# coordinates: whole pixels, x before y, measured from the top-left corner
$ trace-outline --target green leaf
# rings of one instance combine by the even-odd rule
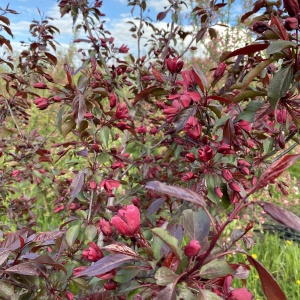
[[[297,46],[297,44],[298,43],[284,40],[278,40],[273,42],[272,42],[266,50],[266,51],[268,55],[275,54],[273,53],[279,52],[284,49],[289,47],[293,47],[293,48]]]
[[[108,127],[106,126],[105,126],[101,128],[99,132],[100,135],[100,139],[106,149],[108,147],[109,137],[110,131]]]
[[[268,100],[273,108],[276,108],[277,104],[281,97],[285,96],[291,84],[291,83],[293,76],[293,72],[292,65],[288,65],[280,69],[271,80],[268,90]]]
[[[264,102],[265,101],[256,100],[255,101],[251,101],[242,112],[238,115],[238,119],[241,120],[241,119],[250,122],[254,122],[254,118],[257,111],[263,106]]]
[[[91,224],[87,225],[87,226],[85,230],[85,234],[88,240],[89,241],[91,241],[89,242],[93,241],[97,234],[97,230],[95,226]]]
[[[252,90],[247,90],[240,93],[234,98],[233,102],[236,103],[237,103],[245,99],[250,98],[256,97],[259,96],[266,96],[267,93],[264,91],[258,91],[254,90],[250,89]]]
[[[2,279],[0,282],[0,297],[3,299],[16,299],[12,297],[15,295],[14,288],[12,285]]]
[[[61,131],[64,137],[66,137],[69,132],[76,127],[76,125],[75,121],[73,117],[68,116],[63,122],[61,127]]]
[[[200,271],[200,276],[203,278],[207,279],[211,279],[219,277],[221,277],[229,275],[234,275],[235,273],[234,268],[233,270],[225,260],[215,259],[210,262],[202,267]]]
[[[197,300],[221,300],[223,299],[219,297],[219,296],[212,292],[208,290],[203,290],[201,289],[198,296]]]
[[[208,235],[210,227],[210,220],[206,212],[201,209],[197,212],[192,211],[191,209],[188,209],[183,211],[183,225],[185,234],[189,237],[190,240],[196,239],[200,242],[204,240],[207,235]]]
[[[182,256],[183,256],[182,250],[178,245],[178,240],[174,237],[170,235],[167,231],[161,228],[155,228],[151,230],[151,231],[165,243],[172,251],[177,257],[180,261],[182,260]]]
[[[152,246],[153,253],[156,260],[159,261],[161,258],[161,249],[164,243],[158,236],[154,236],[153,241],[151,246]]]
[[[131,267],[129,268],[125,268],[120,270],[115,277],[114,280],[119,283],[126,283],[130,281],[139,273],[139,269],[135,267]]]
[[[79,225],[81,224],[76,224],[78,225],[74,225],[70,227],[66,233],[66,240],[69,246],[73,246],[74,243],[79,235],[81,226]]]
[[[171,283],[175,282],[178,276],[175,272],[170,269],[166,267],[160,267],[155,274],[156,285],[157,284],[163,286],[165,286]]]
[[[253,79],[261,73],[261,71],[274,61],[273,59],[269,59],[267,60],[266,60],[255,67],[247,74],[243,80],[243,81],[240,88],[242,90],[240,91],[244,91],[247,87],[248,88],[251,83],[252,83]]]

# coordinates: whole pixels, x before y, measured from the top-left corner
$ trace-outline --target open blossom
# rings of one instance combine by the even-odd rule
[[[104,187],[107,192],[111,193],[113,188],[118,188],[120,184],[119,182],[113,179],[107,179],[109,180],[103,179],[105,180],[102,180],[99,186],[100,188]]]
[[[128,118],[128,109],[126,103],[118,103],[115,115],[117,119],[123,119]]]
[[[194,139],[195,140],[199,139],[202,131],[202,126],[199,124],[197,119],[193,116],[190,116],[184,128],[184,130],[190,138]]]
[[[171,123],[173,119],[177,114],[180,110],[181,106],[178,100],[174,100],[172,103],[172,106],[166,106],[163,110],[163,112],[166,116],[166,121],[169,123]]]
[[[201,248],[201,246],[198,240],[191,240],[187,246],[185,247],[184,252],[186,256],[190,257],[194,256],[198,254]]]
[[[99,260],[104,256],[102,251],[94,242],[90,242],[89,244],[89,248],[84,250],[83,249],[82,255],[84,258],[93,262],[95,262]]]
[[[128,205],[118,211],[117,215],[114,216],[111,220],[111,224],[115,227],[116,231],[124,235],[125,236],[132,236],[136,233],[139,228],[140,224],[140,212],[138,208],[134,205]]]

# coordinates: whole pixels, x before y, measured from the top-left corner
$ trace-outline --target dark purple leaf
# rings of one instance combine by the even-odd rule
[[[173,120],[174,127],[175,129],[175,133],[177,133],[183,129],[187,122],[190,116],[194,116],[195,113],[197,109],[197,106],[188,106],[184,108],[175,116],[175,117]]]
[[[194,203],[203,207],[207,207],[203,197],[199,194],[189,189],[176,186],[173,186],[167,185],[158,181],[151,181],[146,184],[145,188],[148,189],[154,190],[154,191],[169,195],[169,196],[174,197],[188,201]]]
[[[55,261],[50,257],[46,255],[41,255],[34,259],[35,262],[45,265],[49,265],[53,267],[63,271],[66,275],[67,273],[66,268],[61,264]]]
[[[295,230],[300,231],[300,219],[298,216],[291,212],[272,203],[270,203],[259,201],[261,202],[255,202],[262,207],[264,211],[268,214],[274,219],[280,223]]]
[[[155,299],[158,300],[176,300],[176,288],[177,280],[176,282],[168,284],[167,286],[158,293]]]
[[[9,255],[12,251],[8,249],[2,248],[0,248],[0,266],[5,262]]]
[[[138,94],[136,94],[133,104],[134,105],[135,105],[141,100],[152,93],[156,92],[154,93],[157,95],[166,95],[167,91],[162,88],[156,86],[152,86],[152,87],[147,88],[143,90]]]
[[[84,182],[84,172],[82,171],[80,171],[75,177],[73,180],[71,185],[70,186],[70,197],[73,198],[80,192],[83,186]]]
[[[84,94],[79,93],[74,97],[72,106],[73,108],[74,116],[77,121],[78,126],[84,118],[84,116],[86,112],[86,108],[85,99],[83,95]]]
[[[131,256],[126,255],[122,254],[116,254],[114,255],[110,255],[103,258],[96,262],[78,275],[78,277],[81,276],[86,276],[90,277],[100,275],[108,272],[116,268],[117,268],[123,264],[130,261],[137,260]]]
[[[167,15],[169,11],[169,8],[168,10],[158,13],[157,17],[157,21],[162,21]]]
[[[233,124],[232,119],[228,119],[224,125],[223,134],[223,141],[225,144],[232,145],[232,143],[234,139],[235,131]]]
[[[147,212],[147,216],[149,216],[154,213],[158,211],[161,207],[165,201],[167,199],[165,198],[159,198],[152,202],[150,206],[148,207]]]
[[[241,17],[241,22],[244,22],[248,17],[257,12],[266,5],[266,1],[264,0],[259,0],[254,3],[254,7],[252,11],[248,12]]]
[[[60,237],[64,234],[64,232],[58,231],[52,231],[50,232],[44,232],[36,234],[32,240],[34,242],[42,242],[42,243],[49,240],[55,240]]]
[[[45,55],[51,60],[54,65],[58,64],[57,63],[57,59],[53,54],[46,52],[45,51]]]
[[[266,186],[277,178],[287,169],[296,162],[300,155],[298,154],[294,154],[296,155],[286,155],[278,160],[279,161],[276,161],[267,168],[260,177],[256,185],[251,189],[250,194],[251,194],[260,189]]]
[[[265,267],[251,256],[247,254],[246,254],[249,262],[257,271],[259,275],[262,286],[263,291],[267,299],[268,300],[285,300],[287,299],[284,293],[274,278]]]
[[[193,65],[192,67],[193,71],[193,74],[197,83],[197,84],[201,90],[203,94],[205,91],[205,86],[207,85],[207,81],[203,73],[197,66]]]
[[[18,274],[22,275],[39,276],[40,274],[38,271],[38,270],[32,263],[28,262],[24,263],[22,263],[9,268],[5,270],[5,272],[9,272]]]
[[[247,55],[264,50],[270,45],[266,43],[263,44],[252,44],[236,50],[228,54],[221,57],[220,59],[223,61],[224,61],[232,57],[239,55]]]
[[[207,31],[207,27],[203,27],[205,28],[201,28],[198,32],[196,36],[196,43],[198,43],[203,37]]]

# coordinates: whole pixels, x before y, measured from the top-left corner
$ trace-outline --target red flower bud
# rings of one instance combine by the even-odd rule
[[[109,97],[110,101],[110,107],[112,108],[116,106],[117,98],[116,94],[112,93],[111,92]]]
[[[42,82],[37,82],[39,83],[35,83],[33,86],[34,88],[43,89],[48,89],[47,85],[46,84]]]
[[[89,244],[89,248],[84,250],[83,249],[82,255],[84,258],[93,262],[95,262],[99,260],[104,256],[102,251],[94,242],[90,242]]]
[[[97,145],[99,144],[94,143],[92,147],[94,151],[98,153],[100,150],[99,146]]]
[[[222,154],[235,154],[235,152],[232,148],[231,150],[231,146],[227,144],[221,144],[223,145],[219,145],[217,149],[217,153],[218,152]]]
[[[228,294],[228,300],[252,300],[252,294],[245,288],[239,288],[232,291]]]
[[[96,277],[103,280],[107,280],[112,278],[115,277],[116,273],[116,271],[114,268],[112,271],[106,272],[107,273],[97,275]]]
[[[84,116],[85,119],[93,119],[93,117],[94,117],[92,113],[85,113]]]
[[[191,240],[187,246],[185,247],[184,252],[186,256],[190,257],[194,256],[198,254],[201,248],[201,247],[198,240]]]
[[[241,190],[240,186],[236,183],[232,181],[232,182],[229,183],[229,187],[234,191],[236,192],[240,192]]]
[[[251,126],[250,122],[244,120],[240,120],[239,122],[238,120],[237,126],[247,132],[251,131]]]
[[[73,293],[69,292],[67,292],[66,295],[66,299],[69,300],[73,300],[75,297]]]
[[[16,177],[22,172],[19,170],[16,170],[12,171],[12,177]]]
[[[85,266],[79,266],[81,267],[74,268],[73,273],[74,276],[77,276],[82,272],[88,268]]]
[[[197,119],[193,116],[190,116],[184,128],[184,131],[188,133],[186,134],[191,138],[195,140],[199,139],[200,135],[201,135],[202,129],[201,125],[199,124]]]
[[[204,163],[208,161],[208,158],[204,150],[200,149],[198,151],[198,156],[200,160],[200,161]]]
[[[49,105],[48,99],[46,98],[38,98],[34,100],[34,103],[38,109],[42,110],[46,109]]]
[[[115,115],[115,117],[119,119],[123,119],[128,118],[128,109],[126,103],[120,104],[122,103],[118,103],[117,108]]]
[[[222,169],[221,174],[224,179],[228,182],[232,181],[233,179],[233,177],[229,170],[225,169]]]
[[[103,219],[101,219],[100,222],[100,229],[102,233],[106,236],[111,236],[112,234],[112,228],[110,224],[110,223]]]
[[[226,63],[222,62],[218,65],[218,66],[216,70],[215,70],[213,75],[214,79],[215,80],[216,80],[222,77],[223,76],[226,69],[226,65],[227,67]]]
[[[298,18],[293,17],[285,19],[284,27],[289,31],[295,30],[298,29],[299,25],[299,23],[297,19]]]
[[[104,288],[107,290],[112,290],[116,289],[117,285],[117,282],[116,282],[112,280],[108,281],[108,282],[104,284]]]
[[[174,74],[175,73],[180,73],[183,67],[184,63],[184,62],[180,60],[178,62],[178,58],[176,56],[174,59],[170,58],[166,59],[166,64],[168,69],[170,73]]]
[[[89,187],[92,189],[96,189],[97,185],[95,181],[93,179],[91,182],[90,180]]]
[[[284,149],[285,147],[285,133],[283,132],[281,132],[278,137],[277,140],[278,144],[281,149]]]
[[[182,178],[183,181],[189,181],[189,180],[197,178],[198,176],[192,172],[189,172],[185,174]]]
[[[192,153],[187,153],[185,156],[186,161],[190,162],[194,162],[196,159],[195,155]]]
[[[114,216],[111,220],[111,224],[115,227],[116,231],[124,235],[125,236],[132,236],[138,231],[140,224],[140,212],[138,208],[136,206],[132,205],[128,205],[118,211],[117,215]]]
[[[214,152],[211,147],[207,145],[208,146],[205,146],[204,150],[209,161],[210,160],[213,158],[214,154]]]
[[[54,102],[61,102],[61,100],[60,96],[56,95],[58,96],[54,96],[53,99]]]
[[[140,201],[140,198],[138,197],[136,197],[131,200],[133,205],[138,206]]]
[[[223,193],[220,188],[221,187],[214,187],[214,193],[220,198],[222,198],[223,197]]]

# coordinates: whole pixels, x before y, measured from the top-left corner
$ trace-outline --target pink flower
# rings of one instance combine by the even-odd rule
[[[12,171],[12,177],[16,177],[22,172],[19,170],[16,170]]]
[[[189,162],[194,162],[196,159],[195,155],[192,153],[187,153],[185,156],[185,160]]]
[[[92,189],[96,189],[97,185],[95,181],[93,180],[92,179],[89,183],[89,187]]]
[[[114,162],[111,166],[112,169],[124,168],[125,166],[123,162],[121,161],[116,161],[118,162]]]
[[[184,252],[186,256],[190,257],[194,256],[198,254],[201,248],[201,245],[200,245],[198,240],[191,240],[187,246],[185,247]]]
[[[200,124],[199,124],[197,119],[193,116],[190,116],[184,128],[184,131],[188,133],[186,134],[191,138],[195,140],[199,139],[202,131],[202,128]]]
[[[102,180],[99,186],[100,188],[104,187],[107,192],[111,193],[113,188],[118,188],[120,185],[121,184],[117,181],[113,179],[109,179],[107,180]]]
[[[73,300],[75,297],[73,293],[69,292],[67,292],[66,295],[66,299],[69,300]]]
[[[298,29],[299,25],[297,18],[293,17],[289,17],[291,18],[286,18],[285,21],[284,25],[287,30],[290,31]]]
[[[54,208],[54,212],[57,213],[63,210],[64,210],[64,205],[59,205],[61,206],[57,206]]]
[[[111,224],[115,227],[116,231],[124,235],[125,236],[132,236],[136,233],[139,228],[140,224],[140,212],[138,208],[136,206],[132,205],[128,205],[118,211],[117,215],[114,216],[111,220]]]
[[[128,118],[128,109],[126,103],[118,103],[117,105],[116,114],[115,112],[115,117],[119,119],[123,119]]]
[[[228,300],[252,300],[252,294],[245,288],[239,288],[232,291],[228,294]]]
[[[147,128],[144,126],[138,126],[140,127],[136,127],[135,131],[138,133],[143,134],[147,132]]]
[[[89,248],[84,250],[83,249],[82,255],[84,258],[93,262],[95,262],[99,260],[104,256],[102,251],[94,242],[90,242],[89,244]]]
[[[241,129],[242,129],[247,132],[251,131],[251,126],[250,122],[244,120],[240,120],[235,126],[235,127],[237,126]]]
[[[119,49],[119,53],[124,53],[124,54],[128,53],[129,49],[128,47],[123,44]]]
[[[101,219],[100,222],[100,229],[102,233],[106,236],[111,236],[112,232],[112,229],[110,223],[103,219]]]

